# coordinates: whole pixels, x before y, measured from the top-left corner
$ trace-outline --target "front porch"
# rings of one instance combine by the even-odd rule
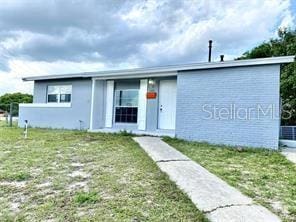
[[[176,76],[165,76],[167,77],[135,79],[92,79],[92,91],[90,123],[89,132],[98,132],[117,133],[125,130],[134,134],[140,135],[163,136],[175,137],[175,130],[177,85]]]

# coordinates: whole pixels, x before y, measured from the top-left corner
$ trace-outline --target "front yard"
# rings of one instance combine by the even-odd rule
[[[290,162],[278,152],[276,152],[265,150],[252,149],[240,150],[223,146],[211,145],[204,143],[187,142],[185,141],[175,139],[165,138],[165,141],[192,159],[200,164],[210,171],[241,191],[280,216],[285,221],[296,221],[296,166]]]
[[[29,138],[25,140],[22,135],[22,129],[6,127],[0,123],[0,221],[167,221],[206,221],[202,213],[198,211],[188,198],[163,174],[141,148],[132,140],[130,135],[126,134],[117,135],[97,133],[95,134],[77,131],[34,129],[29,129]],[[203,143],[188,142],[165,137],[165,141],[227,182],[277,214],[285,221],[296,221],[296,166],[284,158],[280,153],[264,150],[239,150],[227,147],[220,147]]]
[[[157,167],[138,145],[127,135],[95,134],[76,131],[30,129],[28,140],[22,139],[22,129],[5,127],[1,125],[0,131],[0,221],[143,221],[205,221],[204,217],[191,202]]]

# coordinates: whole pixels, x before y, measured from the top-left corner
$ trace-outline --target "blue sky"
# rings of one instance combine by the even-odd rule
[[[294,13],[292,14],[296,14],[296,1],[291,1],[291,11]]]
[[[213,53],[214,59],[218,59],[220,54],[225,54],[226,61],[232,59],[262,42],[276,36],[279,27],[295,27],[296,1],[292,0],[242,0],[238,1],[228,0],[193,0],[189,1],[163,0],[136,0],[124,1],[108,0],[104,1],[88,0],[50,0],[46,1],[28,0],[0,0],[0,95],[9,92],[32,92],[32,83],[22,83],[21,77],[32,75],[54,74],[111,69],[130,68],[206,61],[208,40],[213,39]]]

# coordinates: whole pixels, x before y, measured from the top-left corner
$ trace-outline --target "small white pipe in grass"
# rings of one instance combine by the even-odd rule
[[[24,134],[24,138],[27,139],[28,133],[28,122],[29,121],[25,120]]]

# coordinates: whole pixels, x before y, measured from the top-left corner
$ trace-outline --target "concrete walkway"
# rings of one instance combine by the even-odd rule
[[[284,148],[281,153],[289,160],[294,163],[296,164],[296,148]]]
[[[278,217],[265,208],[254,203],[250,198],[245,196],[236,189],[232,187],[222,180],[204,168],[161,140],[160,138],[154,137],[135,137],[134,139],[158,165],[160,169],[168,175],[172,181],[176,183],[178,187],[186,193],[199,210],[205,213],[210,220],[214,222],[276,222],[281,221]]]

